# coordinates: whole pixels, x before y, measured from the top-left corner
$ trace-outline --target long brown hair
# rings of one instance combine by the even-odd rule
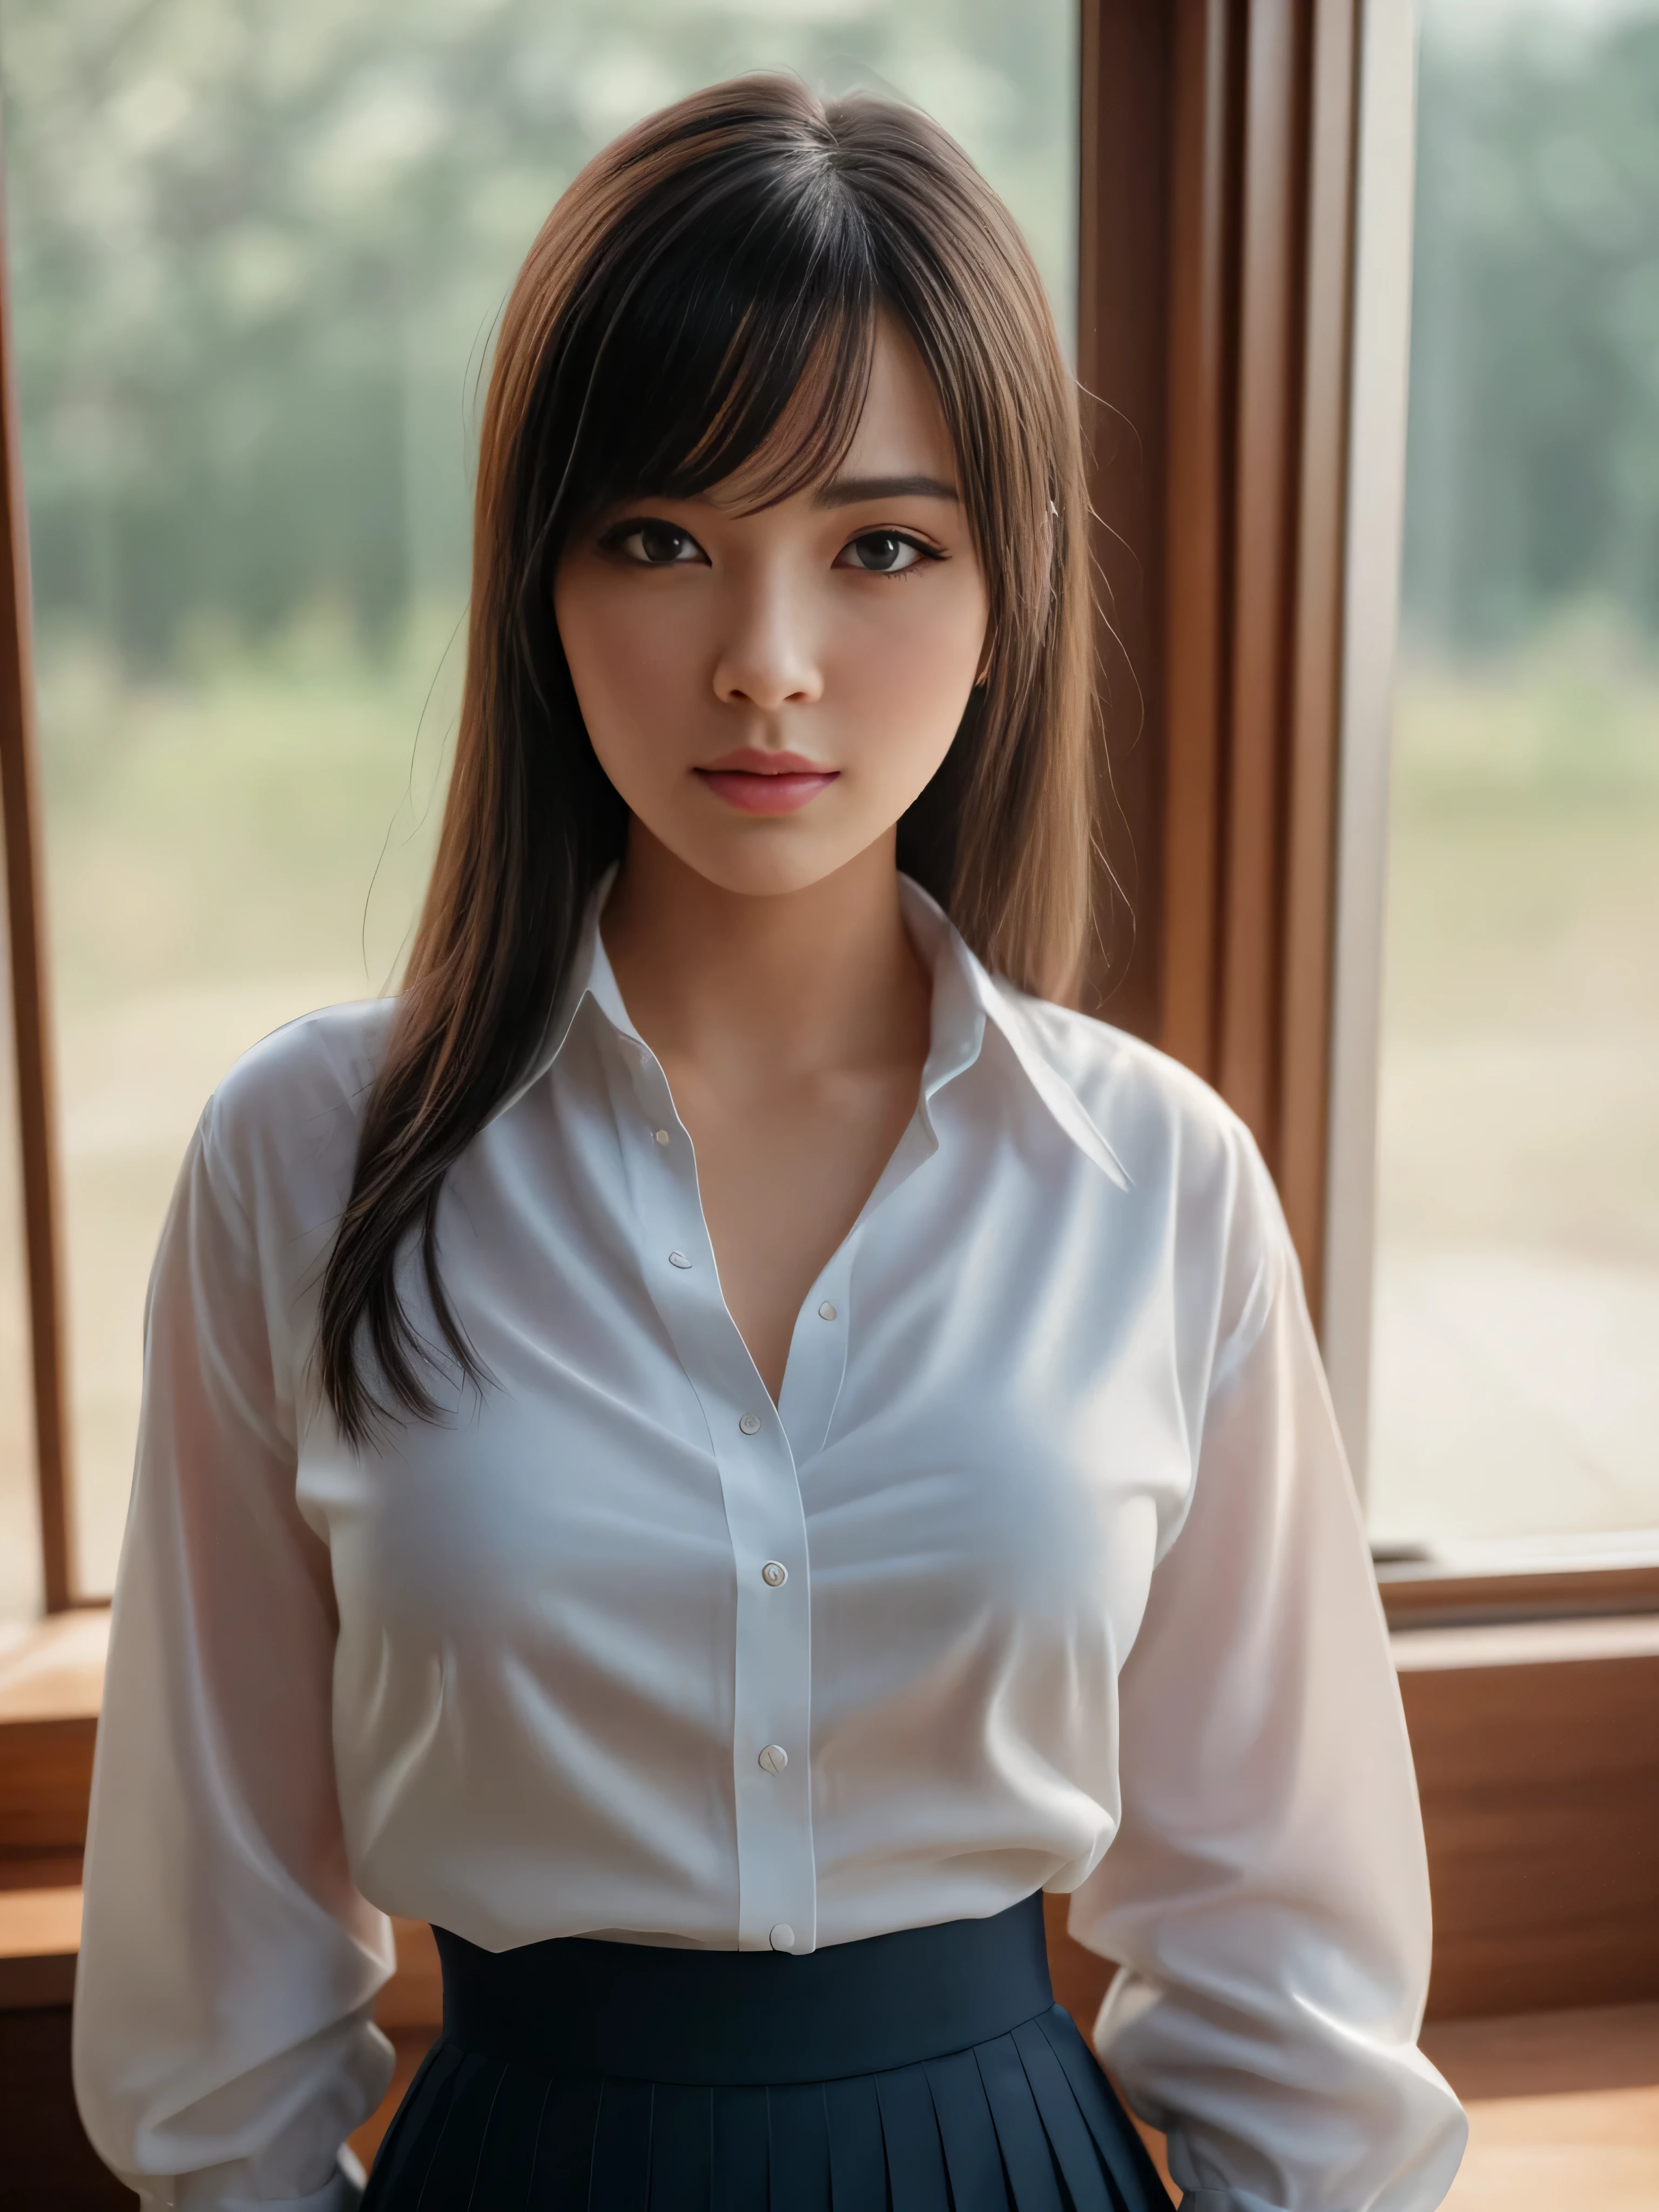
[[[319,1381],[345,1438],[362,1446],[380,1415],[434,1416],[427,1375],[448,1355],[475,1383],[482,1372],[441,1280],[437,1217],[446,1172],[533,1061],[565,982],[593,887],[625,845],[627,816],[585,732],[552,611],[555,568],[573,531],[603,505],[641,495],[695,497],[743,470],[756,507],[823,480],[848,447],[863,404],[878,309],[902,319],[933,376],[955,445],[965,511],[989,590],[991,658],[942,768],[899,825],[899,862],[939,900],[979,957],[1024,988],[1060,996],[1075,973],[1085,931],[1091,811],[1091,658],[1084,493],[1075,393],[1035,267],[1010,216],[955,143],[918,112],[865,96],[825,103],[786,76],[753,76],[708,88],[641,122],[592,161],[558,201],[524,264],[501,323],[481,434],[465,685],[438,855],[321,1292]],[[441,1346],[415,1329],[397,1285],[400,1253],[415,1230]]]

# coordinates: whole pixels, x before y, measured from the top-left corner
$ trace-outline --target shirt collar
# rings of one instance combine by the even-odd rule
[[[1058,1066],[1020,992],[992,975],[977,959],[939,904],[910,878],[900,874],[901,900],[906,927],[933,975],[930,1048],[921,1080],[923,1110],[945,1085],[971,1068],[981,1056],[987,1024],[994,1028],[1037,1099],[1077,1147],[1121,1188],[1131,1188],[1127,1173]],[[617,1033],[638,1040],[603,943],[599,922],[617,872],[614,864],[599,881],[589,902],[567,984],[532,1067],[489,1116],[492,1121],[517,1103],[555,1066],[583,1004],[589,999]]]
[[[1036,1003],[986,969],[937,902],[908,877],[900,876],[906,927],[933,968],[935,981],[933,1048],[923,1079],[924,1098],[977,1057],[985,1024],[992,1024],[1007,1046],[1019,1071],[1042,1105],[1077,1147],[1120,1188],[1131,1188],[1130,1176],[1054,1060],[1048,1043],[1028,1009]],[[975,1025],[974,1049],[955,1065],[947,1066],[941,1048],[949,1030],[941,1022],[941,1005],[951,1010],[945,1018],[958,1035],[965,1035],[969,1008]]]

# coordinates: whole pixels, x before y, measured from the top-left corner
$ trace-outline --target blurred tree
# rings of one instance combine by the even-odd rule
[[[1598,599],[1649,635],[1659,629],[1659,20],[1650,11],[1615,19],[1592,33],[1532,21],[1494,39],[1456,40],[1455,4],[1428,10],[1421,62],[1405,587],[1408,632],[1437,647],[1494,647],[1522,635],[1562,602]]]
[[[164,664],[203,622],[256,635],[320,599],[333,600],[372,637],[420,590],[465,588],[467,438],[491,319],[542,217],[580,163],[626,122],[698,84],[754,66],[790,66],[826,88],[884,83],[920,101],[963,140],[1019,214],[1069,321],[1074,26],[1070,0],[912,0],[902,12],[868,0],[4,0],[3,52],[10,240],[37,605],[46,628],[72,619],[141,666]]]

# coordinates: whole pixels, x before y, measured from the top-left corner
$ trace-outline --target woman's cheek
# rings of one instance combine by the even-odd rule
[[[921,779],[925,783],[951,742],[969,696],[981,656],[985,624],[982,607],[966,593],[957,602],[911,611],[902,604],[903,593],[923,587],[896,580],[886,587],[898,601],[884,622],[868,623],[844,655],[839,689],[852,713],[852,724],[879,748],[882,758],[896,768],[901,759],[929,763]]]
[[[621,786],[638,778],[662,781],[675,767],[662,738],[688,710],[699,668],[696,623],[662,595],[648,605],[644,594],[576,591],[557,603],[561,633],[579,707],[601,763]]]

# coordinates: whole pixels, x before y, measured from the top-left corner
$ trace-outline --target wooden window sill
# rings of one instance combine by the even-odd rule
[[[1659,1562],[1644,1559],[1617,1564],[1540,1565],[1520,1571],[1504,1570],[1475,1571],[1464,1562],[1436,1566],[1420,1563],[1379,1562],[1377,1575],[1386,1616],[1393,1631],[1659,1613]]]
[[[72,2002],[82,1920],[82,1891],[78,1886],[13,1889],[0,1893],[0,2014],[67,2006]]]
[[[1429,1857],[1436,1922],[1431,2019],[1649,2002],[1659,1997],[1659,1613],[1414,1628],[1391,1638],[1414,1758]]]

